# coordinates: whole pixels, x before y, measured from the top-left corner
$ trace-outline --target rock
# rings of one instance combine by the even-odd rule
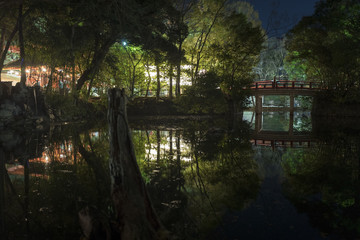
[[[22,111],[20,107],[13,102],[11,102],[7,100],[5,100],[0,106],[0,122],[6,123],[12,121],[17,120],[15,119],[22,115]]]

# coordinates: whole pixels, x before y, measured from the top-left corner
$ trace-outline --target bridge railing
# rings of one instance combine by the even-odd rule
[[[272,81],[270,80],[268,81],[261,81],[253,82],[250,87],[252,89],[319,89],[319,84],[315,82],[294,81],[284,80]]]

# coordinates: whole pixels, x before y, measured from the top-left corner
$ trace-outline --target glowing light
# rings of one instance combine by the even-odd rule
[[[126,46],[127,44],[124,40],[122,43],[123,46]]]
[[[46,72],[46,68],[42,68],[42,71],[45,72]]]
[[[27,68],[26,73],[30,73],[30,70],[28,69]]]

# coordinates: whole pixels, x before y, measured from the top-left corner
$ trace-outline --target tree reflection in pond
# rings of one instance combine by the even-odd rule
[[[359,207],[360,188],[359,175],[360,140],[358,132],[336,128],[325,128],[329,135],[317,132],[313,137],[319,141],[310,145],[278,146],[274,149],[264,146],[251,146],[251,127],[241,122],[236,125],[238,129],[228,129],[226,123],[205,121],[187,121],[179,124],[146,126],[133,124],[132,131],[138,163],[155,208],[165,227],[181,239],[264,239],[268,238],[279,239],[355,239],[360,236]],[[17,137],[21,151],[16,151],[2,143],[0,150],[1,166],[0,177],[0,213],[1,237],[7,239],[23,239],[27,237],[34,239],[79,239],[82,235],[78,213],[90,213],[93,220],[104,230],[99,234],[105,234],[115,216],[110,195],[108,161],[109,157],[108,130],[105,126],[82,131],[79,127],[63,126],[48,132]]]
[[[89,133],[79,133],[77,129],[62,126],[51,130],[45,138],[37,136],[36,140],[43,143],[36,146],[36,154],[28,154],[28,156],[17,156],[11,151],[5,151],[6,170],[4,174],[9,175],[9,180],[5,184],[3,205],[5,210],[2,220],[4,228],[1,236],[11,239],[31,238],[36,239],[79,239],[81,232],[79,226],[78,211],[86,205],[95,205],[102,211],[108,211],[109,207],[108,195],[109,189],[106,158],[108,160],[107,139],[106,134],[101,134],[98,139],[90,141]],[[97,165],[93,166],[89,161],[85,160],[79,152],[78,146],[86,148],[90,151],[94,150],[97,157],[96,161]],[[100,174],[96,173],[103,170]]]
[[[260,180],[257,174],[257,167],[249,139],[248,125],[241,122],[236,130],[227,131],[222,128],[214,128],[207,124],[199,125],[189,125],[185,128],[176,130],[156,130],[134,131],[134,139],[138,159],[146,159],[138,163],[147,182],[149,191],[156,209],[160,214],[167,228],[178,234],[182,234],[181,238],[192,239],[204,238],[213,229],[222,224],[222,217],[226,210],[231,209],[240,210],[256,197],[260,184]]]
[[[322,233],[324,237],[336,238],[340,236],[347,239],[355,239],[360,236],[360,138],[358,133],[351,133],[340,130],[331,129],[324,137],[323,133],[319,135],[320,140],[316,149],[288,150],[283,157],[283,163],[286,174],[286,182],[284,186],[285,193],[299,211],[307,213],[312,224],[318,228]]]

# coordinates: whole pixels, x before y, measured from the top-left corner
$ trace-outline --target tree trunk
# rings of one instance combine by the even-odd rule
[[[6,29],[4,28],[2,28],[1,31],[0,47],[0,56],[2,55],[5,47],[4,45],[5,43],[5,37]]]
[[[132,72],[133,76],[132,74],[131,87],[131,97],[135,96],[134,95],[135,81],[135,76],[136,78],[135,73],[136,69],[136,65],[134,65],[133,68],[133,74]]]
[[[80,91],[85,82],[89,80],[92,76],[97,71],[109,50],[109,49],[113,44],[116,41],[117,37],[115,34],[108,39],[107,40],[99,49],[95,50],[94,56],[90,65],[83,73],[78,80],[76,86],[76,91]]]
[[[21,73],[21,78],[20,82],[25,85],[26,81],[26,73],[25,56],[25,52],[23,34],[23,14],[22,12],[23,8],[23,4],[21,3],[19,7],[18,25],[19,29],[19,36],[20,54]]]
[[[110,138],[110,162],[111,194],[116,213],[116,217],[121,233],[121,239],[165,239],[168,234],[160,222],[153,208],[139,169],[136,159],[133,145],[127,120],[126,107],[126,98],[124,90],[114,89],[110,89],[108,93],[109,95],[109,103],[108,118]]]
[[[0,232],[2,236],[6,236],[5,233],[5,190],[5,170],[6,172],[5,163],[5,154],[1,146],[0,148]]]
[[[149,70],[149,66],[147,62],[146,67],[146,69],[148,76],[149,79],[147,85],[145,97],[148,97],[150,85],[152,80],[151,77]]]
[[[180,95],[180,82],[181,66],[179,65],[177,65],[177,72],[176,83],[176,87],[175,91],[176,97],[179,97]]]
[[[2,70],[4,66],[4,62],[6,58],[7,53],[13,38],[14,38],[15,35],[18,30],[18,22],[14,27],[14,28],[9,37],[7,40],[7,42],[4,49],[3,49],[0,61],[0,72],[2,72]],[[1,74],[0,75],[0,83],[1,81]]]
[[[173,97],[173,92],[172,94],[173,90],[173,77],[172,79],[173,75],[173,66],[171,63],[169,73],[169,98],[172,99]]]
[[[180,35],[180,39],[179,43],[180,42],[178,50],[178,52],[179,56],[178,54],[179,59],[176,67],[177,67],[176,85],[175,89],[175,93],[176,97],[179,97],[180,95],[180,86],[181,70],[181,66],[182,60],[181,62],[182,52],[182,44],[181,37]]]
[[[51,66],[50,69],[51,67],[50,74],[48,84],[46,89],[46,93],[48,93],[52,91],[52,87],[54,75],[55,67]]]
[[[157,87],[156,94],[156,98],[159,99],[160,95],[160,91],[161,87],[160,82],[160,68],[158,64],[156,65],[157,77]]]
[[[70,46],[71,64],[72,74],[72,79],[71,84],[72,82],[71,89],[74,94],[76,85],[75,66],[75,58],[74,54],[73,43],[75,32],[75,25],[72,25],[71,32]]]

